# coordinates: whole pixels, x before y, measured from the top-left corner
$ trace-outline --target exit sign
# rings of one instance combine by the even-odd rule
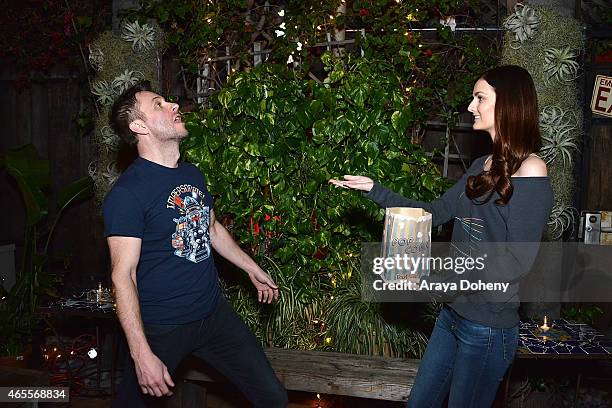
[[[605,116],[612,117],[612,77],[597,75],[595,81],[594,89],[591,104],[592,113]]]

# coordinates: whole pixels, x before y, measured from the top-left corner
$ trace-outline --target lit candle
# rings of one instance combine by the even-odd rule
[[[547,317],[545,314],[544,319],[544,324],[541,326],[540,327],[541,330],[545,332],[549,330],[550,328],[547,323]]]

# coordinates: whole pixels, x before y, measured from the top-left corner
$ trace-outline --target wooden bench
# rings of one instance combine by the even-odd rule
[[[410,393],[418,368],[420,360],[367,356],[329,352],[268,348],[265,352],[278,377],[288,390],[356,397],[392,401],[406,401]],[[201,386],[203,382],[209,383],[227,380],[214,373],[201,360],[191,359],[182,367],[182,378],[185,382],[182,388],[181,407],[205,407],[205,388]]]

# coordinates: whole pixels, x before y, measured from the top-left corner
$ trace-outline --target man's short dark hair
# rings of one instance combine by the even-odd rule
[[[151,91],[151,86],[149,81],[143,80],[137,83],[126,90],[116,99],[111,109],[109,120],[111,126],[116,134],[125,142],[130,145],[134,145],[138,143],[137,135],[129,127],[130,123],[137,119],[145,120],[145,115],[138,109],[138,102],[136,98],[136,93],[143,91]]]

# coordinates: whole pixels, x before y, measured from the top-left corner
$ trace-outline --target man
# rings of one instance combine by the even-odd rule
[[[246,272],[258,292],[258,300],[267,304],[278,298],[278,286],[234,241],[228,232],[215,218],[212,199],[202,175],[196,167],[180,160],[179,143],[188,134],[176,105],[150,91],[149,83],[144,81],[123,92],[113,105],[110,120],[115,132],[127,142],[136,145],[139,156],[121,176],[105,199],[103,206],[105,231],[110,251],[113,283],[115,290],[118,317],[126,336],[131,356],[114,407],[149,406],[172,393],[172,372],[189,353],[202,358],[232,381],[256,407],[284,407],[288,404],[286,391],[275,375],[257,340],[221,294],[211,248]]]

